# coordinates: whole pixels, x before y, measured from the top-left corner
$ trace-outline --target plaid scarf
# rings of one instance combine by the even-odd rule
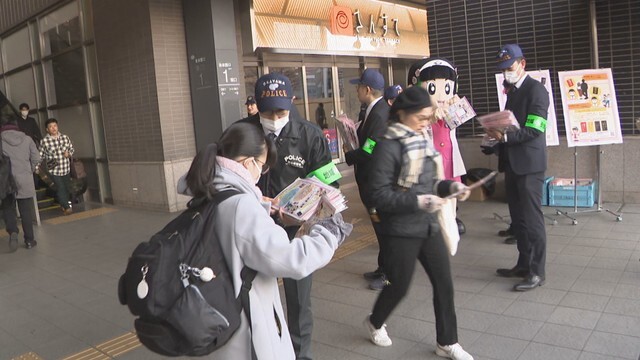
[[[424,160],[427,156],[432,158],[439,155],[435,150],[427,137],[423,133],[418,133],[401,123],[397,122],[389,126],[384,138],[392,140],[398,140],[403,145],[402,164],[399,177],[397,183],[400,187],[410,188],[419,181],[419,176],[423,170]]]

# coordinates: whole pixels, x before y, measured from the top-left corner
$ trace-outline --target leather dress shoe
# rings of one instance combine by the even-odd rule
[[[372,272],[368,272],[363,274],[364,278],[368,281],[372,281],[379,278],[384,277],[384,271],[381,269],[383,268],[378,267],[375,271]]]
[[[529,271],[525,269],[523,269],[516,267],[514,267],[510,269],[504,268],[500,268],[496,270],[497,275],[502,277],[513,278],[517,277],[524,278],[528,276],[529,275]]]
[[[512,245],[517,243],[517,239],[513,236],[508,236],[504,241],[505,245],[506,244]]]
[[[466,227],[465,225],[460,219],[456,218],[457,228],[458,226],[458,231],[459,235],[462,235],[466,233]]]
[[[528,291],[534,289],[539,286],[543,285],[545,281],[545,278],[537,275],[530,275],[522,282],[515,285],[513,289],[516,291]]]
[[[510,226],[509,228],[505,230],[501,230],[498,232],[498,236],[503,237],[513,236],[514,234]]]

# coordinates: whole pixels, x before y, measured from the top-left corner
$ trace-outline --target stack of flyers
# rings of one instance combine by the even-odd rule
[[[438,111],[439,118],[442,118],[445,122],[450,130],[454,129],[476,116],[476,113],[470,104],[466,97],[459,98],[456,94],[450,101],[450,103],[448,106],[442,109],[442,111]]]
[[[346,114],[342,114],[336,118],[336,126],[344,144],[348,147],[349,150],[354,150],[359,148],[359,143],[357,135],[357,124],[353,122],[353,120],[349,119]]]
[[[518,122],[513,113],[509,110],[503,110],[505,111],[496,112],[481,116],[477,117],[478,121],[484,129],[495,129],[503,131],[513,129],[519,129],[520,127]]]
[[[276,203],[274,207],[280,209],[286,214],[299,221],[306,221],[313,217],[329,217],[346,209],[346,200],[339,189],[333,187],[325,184],[315,178],[308,178],[304,179],[298,178],[275,197]]]

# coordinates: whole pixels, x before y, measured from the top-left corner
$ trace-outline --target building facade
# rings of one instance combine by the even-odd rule
[[[26,102],[41,125],[49,116],[59,119],[61,131],[70,136],[89,174],[88,200],[174,212],[184,207],[187,199],[174,193],[178,178],[186,172],[196,151],[217,138],[230,123],[246,115],[243,104],[260,75],[275,71],[287,74],[294,86],[296,110],[304,117],[316,123],[321,103],[329,128],[326,133],[330,141],[336,137],[333,117],[343,113],[356,119],[360,106],[350,79],[358,77],[363,68],[379,68],[388,83],[405,85],[408,66],[416,59],[430,55],[448,57],[460,67],[460,92],[469,97],[479,114],[496,110],[493,57],[502,42],[521,42],[528,57],[528,66],[556,71],[589,68],[589,5],[587,0],[529,1],[487,1],[267,0],[26,0],[0,2],[0,89],[15,104]],[[634,100],[640,91],[640,64],[634,60],[640,49],[640,31],[634,18],[640,17],[640,5],[634,0],[596,1],[601,67],[612,67],[615,79],[625,144],[606,148],[603,165],[623,169],[623,177],[603,177],[602,188],[612,200],[625,198],[640,201],[640,185],[633,186],[632,154],[637,151],[635,118],[640,117],[639,105]],[[460,130],[462,151],[468,167],[492,167],[492,159],[478,155],[477,127],[466,125]],[[586,149],[580,153],[580,177],[594,177],[595,149]],[[548,151],[571,162],[573,153],[562,144]],[[335,161],[341,160],[340,146],[333,146]],[[561,134],[561,111],[557,111]],[[566,171],[564,164],[557,172]]]

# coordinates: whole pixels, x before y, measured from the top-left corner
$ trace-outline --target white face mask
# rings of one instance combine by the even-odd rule
[[[281,130],[289,121],[289,117],[288,115],[286,116],[278,119],[274,121],[266,118],[260,117],[260,122],[263,127],[270,132],[277,132]]]
[[[29,112],[28,110],[25,110],[21,111],[21,113],[22,117],[26,118],[28,116]]]

